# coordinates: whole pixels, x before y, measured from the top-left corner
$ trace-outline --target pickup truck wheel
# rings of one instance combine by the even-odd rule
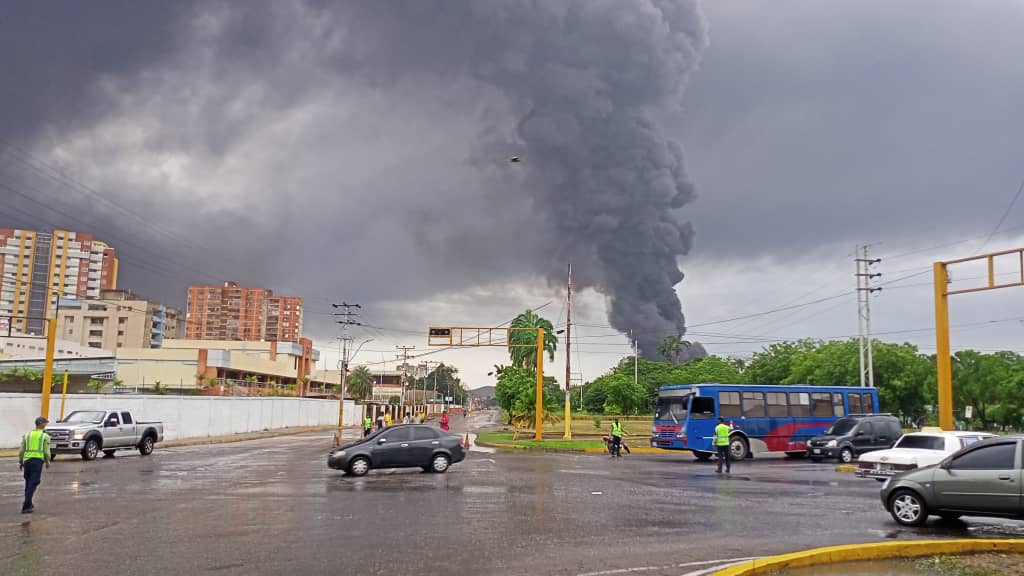
[[[143,438],[138,447],[141,456],[146,456],[150,455],[153,451],[154,447],[154,441],[152,437],[148,435]]]
[[[82,459],[86,461],[92,460],[96,458],[100,450],[100,447],[98,443],[95,439],[90,439],[85,444],[82,450],[81,455]]]
[[[113,458],[115,454],[116,450],[103,450],[105,457],[109,458]]]

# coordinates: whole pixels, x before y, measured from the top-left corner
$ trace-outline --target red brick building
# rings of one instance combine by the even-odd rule
[[[205,340],[281,341],[298,342],[301,336],[302,320],[302,299],[296,297],[276,296],[268,289],[243,287],[233,282],[225,282],[223,286],[190,286],[187,310],[185,335],[186,339]]]

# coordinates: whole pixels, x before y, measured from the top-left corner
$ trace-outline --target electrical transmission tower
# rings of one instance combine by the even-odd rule
[[[874,387],[873,359],[872,355],[870,299],[872,294],[881,291],[882,287],[872,287],[872,281],[881,276],[881,273],[871,272],[871,267],[881,262],[880,258],[873,259],[869,257],[869,245],[857,246],[855,254],[857,287],[858,310],[860,386]]]

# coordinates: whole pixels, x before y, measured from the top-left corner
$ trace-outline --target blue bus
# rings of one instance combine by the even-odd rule
[[[707,460],[714,454],[713,431],[720,416],[733,427],[730,446],[733,458],[739,460],[757,453],[782,452],[794,457],[806,455],[808,439],[824,433],[838,418],[851,414],[878,413],[878,389],[861,387],[834,387],[799,385],[729,385],[709,383],[705,384],[664,386],[659,390],[650,446],[670,450],[690,450],[699,460]]]

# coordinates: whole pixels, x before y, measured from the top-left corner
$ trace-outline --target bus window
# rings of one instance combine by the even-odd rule
[[[718,398],[719,404],[719,413],[721,418],[737,417],[741,416],[740,392],[719,392]]]
[[[801,392],[797,393],[790,393],[790,404],[791,416],[796,417],[808,417],[811,415],[810,406],[810,398],[808,393]]]
[[[761,418],[765,417],[765,401],[763,392],[743,392],[743,408],[742,413],[744,418]]]
[[[687,397],[665,397],[658,398],[657,402],[655,420],[667,420],[682,421],[686,419],[686,408],[689,398]]]
[[[788,417],[788,411],[786,394],[781,392],[770,392],[766,394],[767,398],[767,416],[776,418],[781,417]]]
[[[832,417],[832,401],[830,393],[811,393],[812,408],[811,413],[813,417]]]
[[[848,396],[849,408],[850,414],[856,414],[863,413],[863,409],[861,403],[861,397],[859,393],[851,393]]]
[[[837,417],[841,417],[845,416],[845,410],[843,397],[843,393],[834,393],[833,396],[833,415]]]
[[[714,399],[710,397],[700,397],[696,396],[692,398],[690,419],[711,419],[715,417],[715,412]]]
[[[876,411],[875,408],[873,398],[870,393],[864,393],[861,395],[862,399],[862,408],[864,411],[864,413],[873,413]]]

